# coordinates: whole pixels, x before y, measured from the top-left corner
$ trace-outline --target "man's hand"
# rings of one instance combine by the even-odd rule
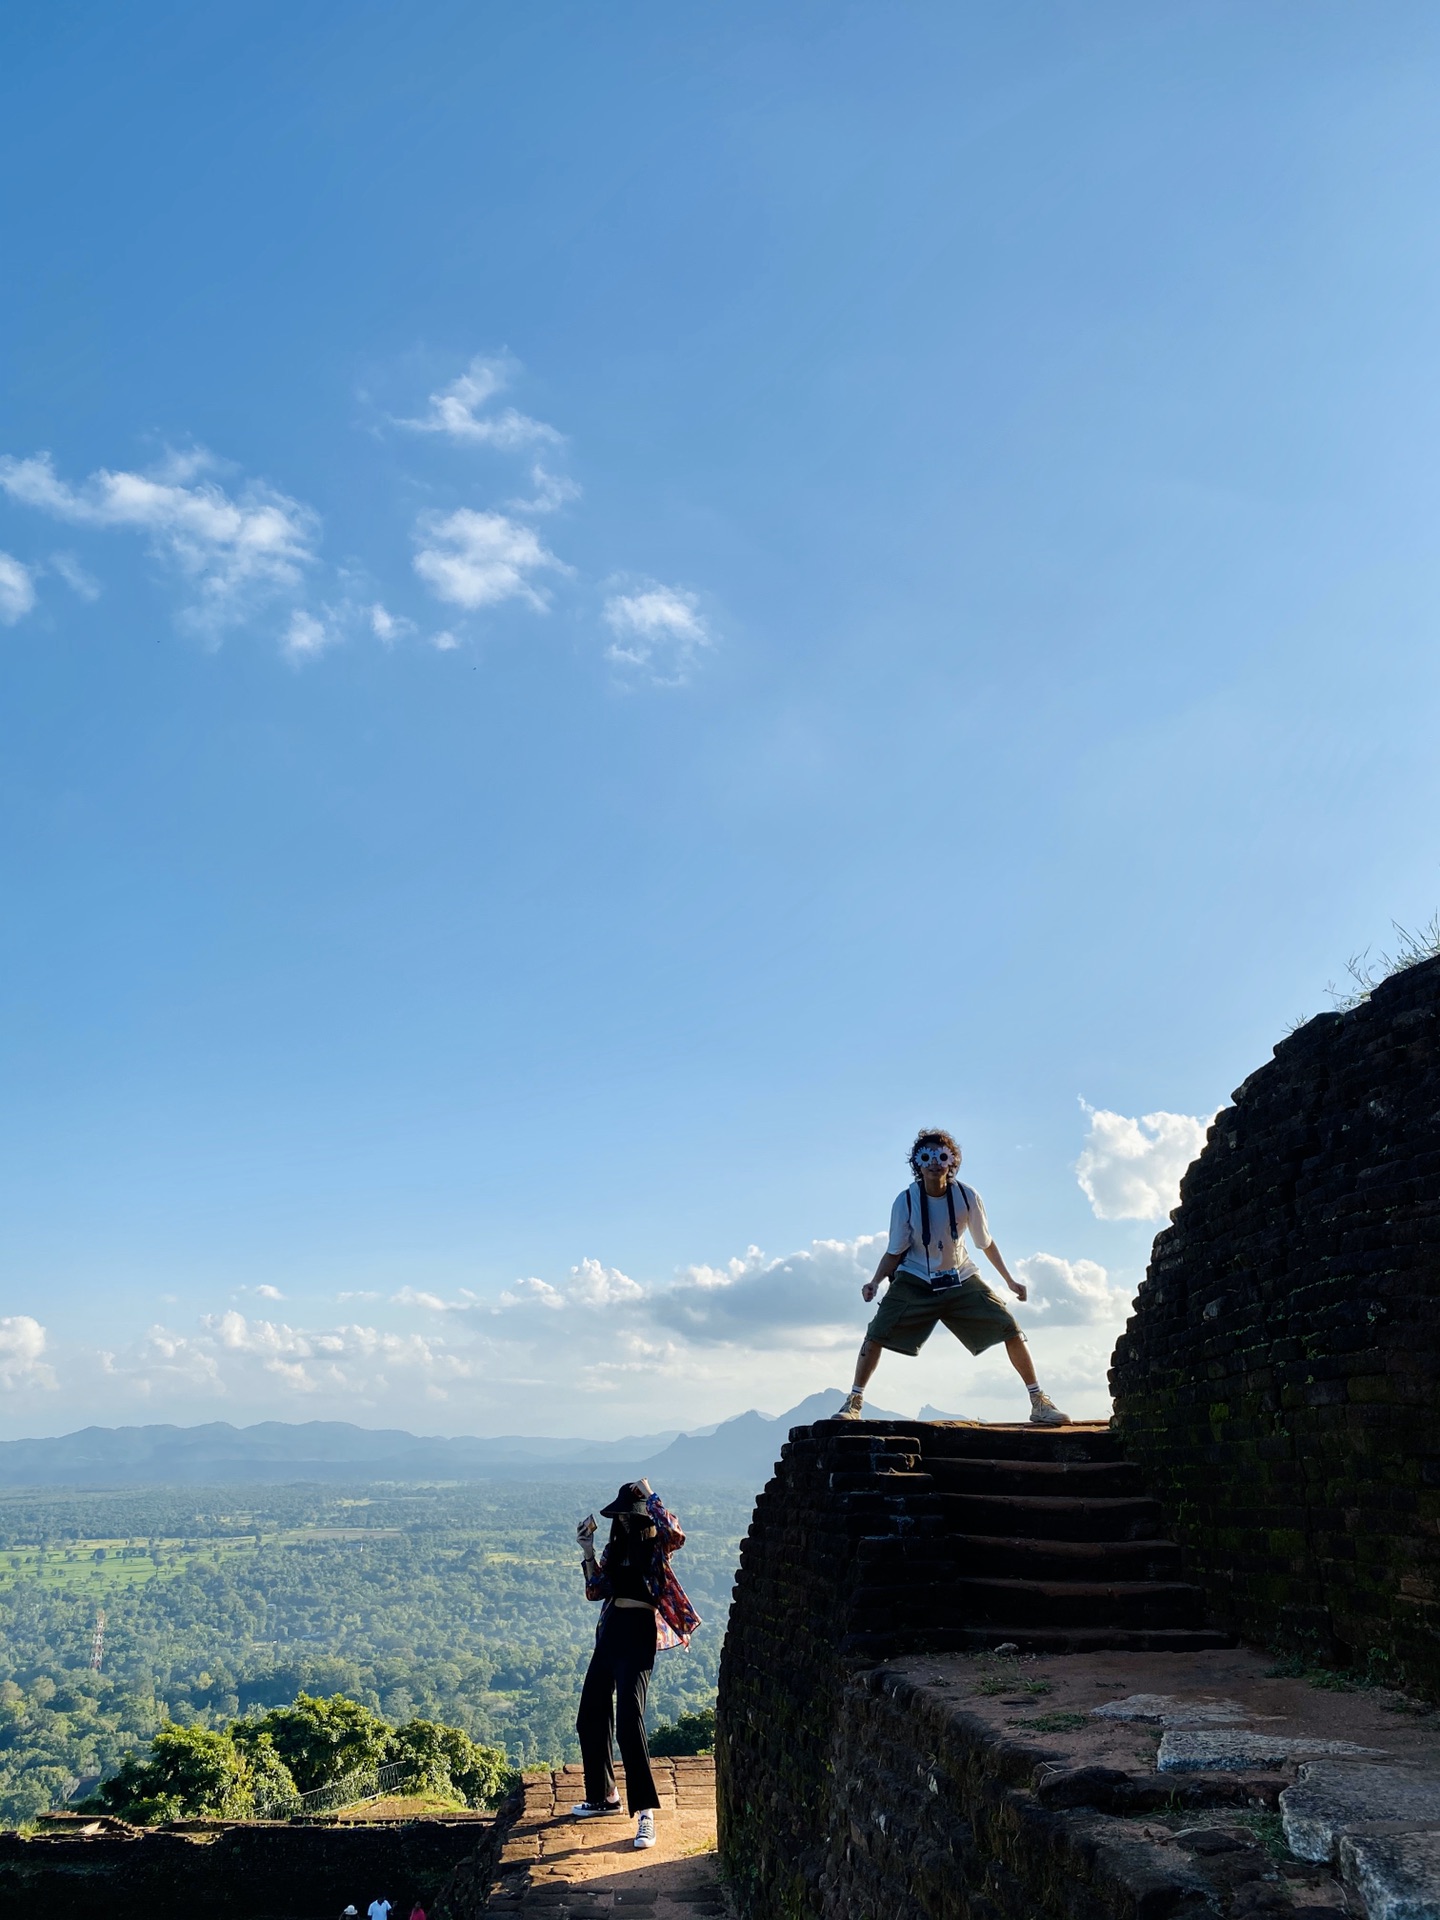
[[[873,1302],[878,1290],[878,1282],[873,1279],[861,1285],[862,1299],[867,1303]]]
[[[1027,1301],[1028,1291],[1025,1285],[1016,1281],[1007,1274],[1006,1283],[1021,1302]]]

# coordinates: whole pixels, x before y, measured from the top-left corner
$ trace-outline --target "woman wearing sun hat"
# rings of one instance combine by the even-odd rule
[[[1039,1386],[1024,1336],[1005,1303],[983,1281],[962,1240],[967,1230],[1019,1301],[1027,1299],[1027,1289],[1012,1278],[993,1239],[979,1194],[957,1178],[962,1154],[953,1136],[941,1129],[924,1129],[916,1136],[909,1159],[916,1180],[893,1203],[887,1251],[861,1293],[866,1303],[873,1301],[883,1282],[890,1288],[870,1323],[858,1357],[854,1383],[837,1417],[853,1421],[862,1418],[863,1393],[885,1348],[914,1357],[940,1321],[974,1356],[1001,1342],[1030,1396],[1030,1424],[1052,1427],[1070,1422]]]
[[[576,1528],[583,1555],[586,1598],[603,1604],[595,1645],[582,1690],[576,1725],[584,1764],[585,1799],[571,1809],[580,1818],[620,1812],[612,1748],[617,1739],[624,1771],[629,1812],[637,1817],[636,1848],[654,1847],[658,1799],[650,1766],[644,1716],[649,1680],[657,1650],[687,1644],[701,1622],[670,1567],[670,1556],[684,1545],[686,1535],[645,1480],[623,1484],[614,1501],[600,1510],[612,1523],[610,1538],[597,1563],[594,1551],[595,1519],[587,1518]]]

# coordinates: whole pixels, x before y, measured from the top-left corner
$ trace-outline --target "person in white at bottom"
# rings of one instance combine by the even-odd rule
[[[1025,1338],[1009,1309],[982,1280],[962,1241],[967,1230],[1020,1302],[1027,1298],[1027,1288],[1012,1277],[990,1232],[980,1195],[957,1178],[962,1154],[953,1136],[943,1130],[927,1129],[918,1133],[909,1158],[916,1181],[896,1198],[892,1210],[888,1248],[861,1294],[867,1303],[873,1301],[882,1283],[890,1288],[869,1325],[857,1359],[853,1385],[837,1417],[854,1421],[862,1418],[863,1396],[884,1349],[915,1356],[940,1321],[976,1356],[1002,1340],[1009,1359],[1029,1391],[1031,1424],[1062,1427],[1070,1421],[1039,1387]]]

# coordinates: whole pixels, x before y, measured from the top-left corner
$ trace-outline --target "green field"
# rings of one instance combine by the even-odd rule
[[[159,1577],[174,1577],[199,1564],[217,1566],[269,1544],[284,1546],[308,1545],[320,1541],[372,1541],[384,1534],[357,1528],[294,1528],[266,1536],[260,1533],[213,1540],[197,1537],[124,1538],[120,1537],[83,1538],[62,1547],[20,1546],[0,1551],[0,1592],[20,1581],[31,1581],[45,1588],[90,1593],[103,1602],[104,1594],[134,1587]]]
[[[480,1484],[458,1487],[293,1488],[0,1494],[0,1821],[29,1818],[148,1738],[164,1717],[214,1724],[291,1699],[297,1690],[350,1693],[397,1723],[417,1714],[456,1724],[523,1764],[575,1755],[572,1718],[597,1613],[583,1598],[573,1534],[575,1517],[598,1503],[595,1486]],[[651,1697],[657,1719],[710,1703],[739,1538],[749,1520],[750,1491],[666,1489],[691,1537],[675,1566],[706,1622],[690,1650],[660,1656]],[[99,1674],[88,1667],[96,1612],[106,1611],[105,1658]]]

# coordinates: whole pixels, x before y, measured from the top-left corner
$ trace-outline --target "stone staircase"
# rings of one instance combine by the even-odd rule
[[[813,1500],[824,1512],[827,1532],[845,1536],[840,1576],[841,1654],[850,1659],[881,1662],[903,1652],[975,1650],[1010,1643],[1023,1652],[1065,1653],[1104,1649],[1182,1652],[1230,1645],[1229,1637],[1206,1626],[1201,1589],[1182,1578],[1178,1546],[1163,1537],[1160,1508],[1106,1426],[1084,1424],[1061,1429],[890,1421],[825,1422],[794,1430],[779,1467],[786,1502]]]

